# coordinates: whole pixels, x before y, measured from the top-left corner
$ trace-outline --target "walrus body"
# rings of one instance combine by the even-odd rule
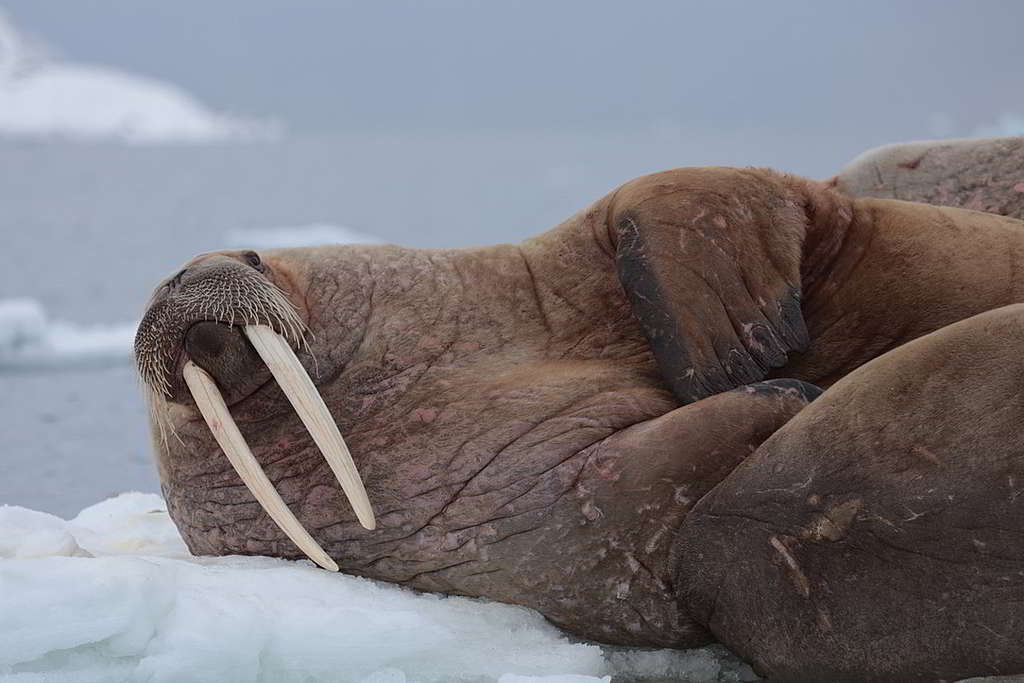
[[[1024,219],[1024,136],[1001,138],[922,141],[888,145],[865,152],[849,163],[829,184],[847,196],[897,199],[970,209]]]
[[[695,617],[737,653],[757,661],[762,672],[784,680],[859,680],[932,681],[1024,671],[1022,592],[1024,588],[1024,504],[1019,499],[1024,490],[1024,361],[1024,304],[979,314],[898,348],[851,373],[777,432],[692,509],[677,538],[679,597]]]
[[[260,508],[224,460],[179,377],[187,358],[212,375],[259,463],[289,506],[343,570],[427,590],[472,595],[527,605],[579,635],[611,643],[685,647],[721,639],[765,672],[807,677],[828,660],[844,675],[896,679],[913,670],[923,679],[1024,668],[1017,652],[1024,621],[1005,624],[988,585],[1024,571],[1021,517],[978,540],[994,554],[983,556],[961,531],[944,547],[939,525],[926,540],[952,556],[946,574],[962,591],[914,581],[925,569],[900,570],[897,556],[857,555],[856,583],[844,584],[843,553],[891,515],[907,475],[886,479],[903,455],[874,466],[866,453],[921,443],[929,497],[955,496],[960,520],[1001,509],[979,482],[1006,480],[1005,467],[1024,452],[1019,433],[1020,307],[1001,308],[997,324],[978,314],[1024,300],[1024,223],[995,215],[895,201],[850,199],[820,184],[765,170],[701,168],[670,171],[631,181],[550,232],[518,245],[434,252],[387,246],[342,246],[202,255],[159,289],[140,328],[137,351],[147,385],[167,388],[152,400],[153,421],[176,435],[156,440],[158,465],[169,510],[193,553],[302,556]],[[233,322],[247,310],[241,291],[269,282],[283,290],[309,333],[298,354],[349,443],[380,527],[367,533],[340,502],[336,483],[279,389]],[[957,648],[930,669],[911,638],[882,638],[888,624],[909,629],[918,611],[936,624],[933,634],[970,629],[971,645],[999,623],[1010,644]],[[770,515],[740,521],[750,489],[806,470],[817,502],[780,493],[763,504]],[[981,428],[1001,447],[971,465],[945,469],[930,462],[965,461]],[[892,621],[893,591],[869,595],[877,568],[888,561],[903,618]],[[983,596],[969,625],[942,601]],[[824,515],[818,538],[800,534],[812,514]],[[980,356],[970,346],[986,334],[999,354]],[[900,393],[925,396],[929,411],[901,403]],[[805,562],[800,543],[814,543],[821,562]],[[841,479],[854,466],[877,478],[850,480]],[[905,552],[930,552],[919,533]],[[875,431],[890,422],[897,434],[887,442]],[[1012,406],[980,423],[976,416],[1008,403]],[[886,650],[876,661],[857,660],[873,647]],[[840,382],[806,411],[818,388]],[[273,314],[260,313],[260,324],[282,327]],[[972,411],[951,408],[982,395]],[[869,406],[876,391],[888,398]]]

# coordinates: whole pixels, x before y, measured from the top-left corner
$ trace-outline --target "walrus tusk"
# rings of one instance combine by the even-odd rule
[[[200,411],[219,445],[246,486],[262,507],[279,527],[310,559],[323,568],[332,571],[338,571],[338,566],[311,536],[288,508],[265,474],[250,450],[232,417],[212,377],[204,370],[190,361],[186,361],[183,376]]]
[[[320,450],[341,485],[361,524],[368,530],[373,530],[376,526],[374,514],[363,484],[350,453],[329,411],[317,389],[287,342],[270,327],[263,325],[249,325],[244,327],[246,335],[275,378]]]

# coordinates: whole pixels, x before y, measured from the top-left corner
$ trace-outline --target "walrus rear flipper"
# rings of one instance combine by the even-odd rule
[[[1021,399],[1024,388],[1024,304],[989,311],[920,338],[869,362],[840,381],[792,419],[696,504],[681,526],[674,546],[675,585],[682,610],[773,681],[952,681],[974,676],[1024,673],[1024,403]]]
[[[609,212],[618,273],[636,317],[645,330],[662,373],[678,399],[684,404],[765,378],[770,370],[786,364],[789,353],[806,350],[809,340],[801,309],[801,252],[808,225],[802,199],[780,174],[766,171],[692,167],[648,176],[623,186],[614,197]]]

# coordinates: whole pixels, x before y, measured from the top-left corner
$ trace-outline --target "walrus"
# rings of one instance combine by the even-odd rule
[[[997,335],[986,349],[1000,348],[1006,331],[978,315],[997,309],[1017,321],[1024,296],[1024,223],[992,214],[884,199],[852,199],[821,183],[765,169],[705,167],[671,170],[630,181],[550,231],[516,245],[438,251],[362,244],[202,254],[157,287],[138,330],[135,357],[148,392],[158,469],[169,512],[193,553],[310,557],[321,566],[437,592],[483,597],[532,607],[574,634],[606,643],[685,648],[721,639],[766,674],[811,677],[822,662],[835,661],[835,671],[876,681],[1024,670],[1016,649],[1024,623],[1000,621],[1002,639],[983,649],[956,648],[932,667],[913,638],[884,638],[888,624],[904,625],[916,611],[938,621],[935,634],[967,629],[974,644],[996,621],[962,621],[956,611],[931,609],[947,584],[915,581],[918,569],[871,574],[882,562],[856,561],[857,584],[844,588],[843,552],[874,515],[901,524],[874,506],[898,504],[899,481],[845,490],[844,465],[872,469],[864,450],[932,433],[921,446],[941,464],[992,427],[1002,455],[928,473],[929,485],[970,511],[1000,509],[984,488],[1017,449],[1013,385],[1022,367],[1014,336],[983,364],[965,340]],[[781,480],[803,467],[819,502],[781,498],[745,527],[729,519],[745,512],[746,483]],[[993,552],[964,566],[1019,565],[1018,518],[1007,518],[1005,530],[981,539]],[[914,535],[906,552],[978,553],[961,529],[945,547],[940,536]],[[818,552],[836,557],[811,564],[797,547],[811,511],[824,516]],[[895,391],[925,392],[947,411],[903,409]],[[803,628],[808,600],[835,594],[818,620],[832,627]],[[966,597],[995,575],[949,569]],[[887,396],[866,418],[848,396]],[[872,429],[886,423],[908,434],[885,441]],[[973,412],[952,409],[993,387]],[[1002,402],[1000,418],[976,422],[975,415]],[[776,443],[786,450],[789,469],[777,472]],[[820,445],[837,468],[817,470]],[[867,592],[883,578],[900,587],[895,591]],[[911,616],[893,622],[894,605]],[[755,639],[750,630],[779,629]]]
[[[1019,304],[976,315],[908,343],[868,363],[846,377],[782,427],[691,510],[676,537],[676,588],[681,602],[727,646],[758,661],[760,670],[782,680],[878,680],[911,681],[957,680],[972,675],[1024,672],[1022,592],[1024,588],[1024,503],[1017,500],[1024,491],[1024,375],[1024,305]]]
[[[841,192],[852,197],[873,197],[897,199],[964,208],[1024,219],[1024,136],[1016,137],[921,141],[887,145],[864,152],[849,163],[829,183]]]

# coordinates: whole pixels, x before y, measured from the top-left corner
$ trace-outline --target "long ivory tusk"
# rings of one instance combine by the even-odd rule
[[[310,559],[323,568],[332,571],[338,571],[338,566],[311,536],[288,508],[266,476],[237,427],[212,377],[204,370],[191,361],[187,361],[183,371],[184,378],[201,413],[218,443],[246,486],[266,512],[280,528]]]
[[[373,510],[354,462],[337,426],[321,396],[289,345],[276,331],[266,325],[250,325],[244,327],[245,333],[281,387],[334,473],[354,510],[359,521],[366,529],[373,530],[376,525]]]

